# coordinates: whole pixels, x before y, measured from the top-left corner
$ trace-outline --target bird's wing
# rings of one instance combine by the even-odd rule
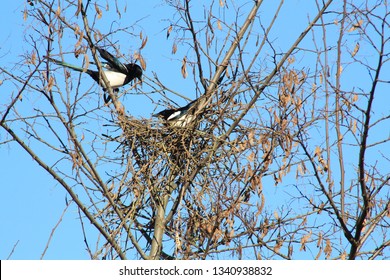
[[[128,74],[128,71],[126,67],[123,63],[121,63],[119,59],[115,57],[110,53],[102,48],[96,47],[100,54],[103,59],[105,59],[111,68],[111,69],[116,70],[124,74]]]
[[[177,109],[176,110],[180,112],[181,112],[182,115],[187,113],[187,111],[188,111],[195,105],[199,98],[197,99],[196,99],[192,101],[186,105]]]
[[[167,121],[175,120],[176,119],[180,117],[184,112],[180,110],[177,111],[172,113],[167,119]]]

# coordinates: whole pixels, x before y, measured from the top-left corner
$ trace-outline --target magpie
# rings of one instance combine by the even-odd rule
[[[196,103],[197,99],[196,99],[185,106],[180,108],[172,109],[166,109],[156,114],[152,115],[153,117],[157,117],[165,121],[167,125],[170,125],[176,127],[184,127],[191,123],[195,118],[194,113],[193,107]]]
[[[96,47],[100,55],[106,62],[103,66],[106,70],[103,70],[107,79],[110,83],[111,88],[115,91],[119,91],[119,88],[127,84],[136,78],[140,81],[142,81],[142,68],[138,65],[134,63],[124,64],[120,62],[118,58],[115,57],[110,53],[102,48]],[[92,77],[93,81],[94,80],[102,86],[104,91],[107,91],[103,83],[100,83],[100,76],[97,70],[86,69],[61,61],[51,58],[47,58],[51,61],[61,66],[63,66],[79,72],[85,72]],[[104,96],[105,103],[107,103],[112,99],[108,96]]]

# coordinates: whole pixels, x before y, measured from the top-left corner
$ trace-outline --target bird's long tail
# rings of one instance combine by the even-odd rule
[[[72,69],[76,71],[83,72],[87,72],[88,74],[89,70],[88,69],[80,67],[70,64],[66,63],[66,62],[54,59],[55,58],[46,57],[48,60],[53,62],[57,64],[58,65],[66,67]]]

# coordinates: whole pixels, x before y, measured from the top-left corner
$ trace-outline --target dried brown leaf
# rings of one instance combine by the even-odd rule
[[[36,52],[34,51],[33,50],[30,61],[32,63],[30,64],[36,65]]]
[[[251,129],[249,132],[248,137],[249,143],[251,146],[255,145],[256,141],[255,140],[255,133],[254,129]]]
[[[312,85],[311,92],[314,93],[317,89],[317,87],[316,83],[313,83]]]
[[[222,26],[220,20],[217,20],[217,28],[220,30],[222,30]]]
[[[310,232],[301,238],[300,242],[301,244],[300,251],[306,251],[306,243],[309,241],[312,234],[312,231],[310,231]]]
[[[390,218],[390,201],[387,205],[387,212],[386,216]]]
[[[100,19],[102,18],[102,11],[99,7],[95,1],[95,10],[97,14],[97,18]]]
[[[132,190],[134,195],[136,198],[140,196],[140,192],[139,189],[134,187]]]
[[[273,114],[275,123],[280,124],[280,119],[276,112],[277,111],[273,111]]]
[[[263,223],[261,227],[262,232],[261,237],[262,238],[266,236],[269,230],[269,222],[268,218],[265,218]]]
[[[53,76],[50,76],[48,83],[46,87],[46,90],[49,91],[51,90],[54,84],[54,80]]]
[[[75,49],[78,49],[81,45],[83,41],[83,36],[84,38],[83,33],[83,31],[80,31],[79,38],[75,45]]]
[[[274,248],[274,250],[277,254],[279,252],[281,247],[282,247],[283,243],[283,240],[282,239],[278,239]]]
[[[291,245],[289,245],[288,248],[288,256],[292,256],[294,251],[294,247]]]
[[[74,54],[77,59],[79,55],[83,53],[84,53],[83,48],[84,47],[80,47],[76,49],[75,48]]]
[[[357,53],[359,50],[360,46],[359,42],[357,42],[353,51],[351,54],[352,57],[354,57]]]
[[[61,8],[59,5],[55,13],[57,17],[60,17],[61,13]]]
[[[147,35],[142,41],[142,43],[140,49],[141,50],[144,48],[148,40],[148,39]]]
[[[289,58],[287,59],[289,64],[291,64],[295,62],[296,60],[294,56],[289,56],[291,57],[287,57]]]
[[[261,204],[257,203],[257,211],[255,215],[256,215],[257,218],[262,212],[264,208],[265,202],[265,198],[263,194],[258,194],[260,195],[260,199],[261,203],[259,203]],[[261,185],[259,189],[262,189],[262,187]],[[261,183],[261,180],[260,181]]]
[[[295,108],[297,112],[301,112],[300,111],[302,107],[302,103],[303,103],[300,97],[296,97],[295,104],[296,107]]]
[[[274,216],[277,221],[279,219],[279,215],[277,211],[275,209],[274,214]]]
[[[180,248],[182,246],[180,238],[179,232],[176,231],[175,234],[175,240],[176,248]]]
[[[324,208],[325,204],[323,203],[321,203],[318,207],[319,209],[318,214],[322,214],[321,213]]]
[[[302,82],[304,80],[306,80],[307,76],[307,74],[303,69],[301,72],[301,78]]]
[[[253,176],[254,175],[254,171],[249,163],[247,166],[247,170],[246,175],[247,175],[245,179],[245,183],[246,182],[248,178]]]
[[[314,154],[318,157],[321,157],[321,148],[318,146],[316,146]]]
[[[80,32],[80,28],[77,24],[74,28],[74,33],[75,35],[79,35]]]
[[[185,56],[182,61],[181,73],[184,79],[186,78],[188,74],[187,73],[186,65],[187,61],[187,59]]]
[[[359,28],[361,28],[362,25],[364,21],[362,19],[360,20],[356,23],[352,25],[352,27],[347,31],[350,32],[351,32]]]
[[[247,158],[247,159],[249,162],[253,162],[255,158],[255,154],[253,151]]]
[[[331,255],[332,251],[332,248],[331,243],[329,239],[326,240],[326,245],[324,249],[324,253],[326,254],[326,259],[329,259]]]
[[[167,30],[167,34],[166,37],[168,40],[168,36],[169,37],[172,30],[173,30],[173,26],[171,24]]]
[[[28,17],[28,13],[26,8],[23,13],[23,20],[26,21]]]
[[[177,45],[175,42],[172,47],[172,54],[175,54],[177,51]]]
[[[344,252],[340,255],[340,259],[342,260],[346,260],[347,255],[346,251],[342,251]]]
[[[320,247],[322,242],[322,232],[320,232],[319,235],[317,243],[317,247]]]
[[[72,161],[73,165],[72,163],[72,169],[75,169],[82,165],[82,158],[76,153],[70,153],[70,154]]]
[[[144,56],[140,56],[140,59],[139,59],[141,66],[143,70],[146,70],[146,63],[143,57]]]
[[[89,56],[86,54],[84,54],[84,58],[85,62],[84,69],[88,69],[90,64]]]
[[[356,133],[357,127],[357,121],[355,120],[353,120],[351,129],[353,133]]]

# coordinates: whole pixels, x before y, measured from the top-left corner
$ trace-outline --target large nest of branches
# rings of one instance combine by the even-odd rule
[[[119,120],[118,123],[122,130],[121,143],[123,145],[124,157],[126,157],[130,154],[137,164],[145,168],[153,163],[157,164],[166,163],[175,165],[179,165],[180,160],[185,159],[191,159],[194,152],[199,151],[205,140],[204,133],[198,130],[195,124],[185,127],[180,127],[166,126],[156,122],[151,122],[148,120],[141,120],[130,117],[126,117]]]
[[[110,140],[119,142],[121,148],[121,152],[120,160],[123,167],[122,181],[116,195],[121,198],[122,203],[130,197],[138,196],[138,194],[149,194],[155,197],[167,192],[172,193],[180,185],[184,183],[202,158],[202,154],[205,148],[211,143],[211,139],[202,131],[198,129],[199,125],[195,123],[185,127],[176,127],[164,125],[160,122],[143,119],[139,119],[129,116],[120,117],[116,122],[117,127],[121,132],[121,136]]]

